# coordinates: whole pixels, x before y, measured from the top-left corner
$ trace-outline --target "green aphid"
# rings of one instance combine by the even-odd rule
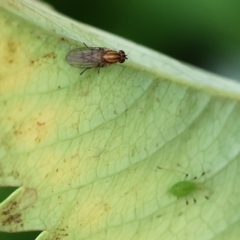
[[[202,187],[203,187],[201,183],[197,183],[192,181],[188,181],[184,180],[186,181],[181,181],[174,184],[169,190],[170,193],[179,198],[188,196],[189,195],[193,193],[198,190],[202,189]]]
[[[196,200],[193,195],[194,195],[195,192],[204,188],[204,183],[200,182],[196,182],[194,181],[198,179],[197,177],[194,177],[192,181],[189,180],[184,180],[176,183],[169,189],[169,193],[170,193],[178,198],[183,198],[184,196],[186,200],[186,204],[188,205],[188,201],[186,197],[190,196],[194,197],[193,198],[194,203],[196,203]],[[171,170],[160,167],[157,168],[162,169],[170,171],[174,171],[175,170]],[[203,171],[200,177],[200,178],[205,175],[205,172]],[[185,179],[189,176],[185,173]],[[209,199],[208,196],[205,196],[206,199]],[[179,172],[178,170],[177,172]],[[181,171],[180,173],[182,173]]]

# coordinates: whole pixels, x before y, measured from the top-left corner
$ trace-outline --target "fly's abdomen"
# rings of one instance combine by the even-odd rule
[[[121,50],[117,52],[117,51],[108,50],[103,56],[104,61],[110,64],[117,63],[117,62],[122,63],[127,59],[127,57],[124,51]]]

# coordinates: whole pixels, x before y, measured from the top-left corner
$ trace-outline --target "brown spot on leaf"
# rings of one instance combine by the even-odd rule
[[[22,133],[22,131],[14,131],[14,134],[17,135],[21,135]]]
[[[106,212],[110,210],[111,209],[109,205],[106,203],[104,203],[104,209]]]
[[[7,4],[12,8],[18,11],[18,12],[22,12],[18,5],[15,3],[11,1],[7,2]]]
[[[56,58],[56,54],[53,52],[51,52],[46,54],[42,57],[44,58],[48,58],[55,59]]]
[[[11,54],[12,54],[16,52],[17,48],[17,43],[15,41],[11,40],[9,40],[7,45],[7,49],[10,55]]]
[[[20,175],[19,172],[15,171],[12,171],[10,175],[11,176],[15,178],[16,179],[18,179]]]
[[[56,232],[54,237],[53,238],[53,239],[58,240],[59,240],[63,239],[69,235],[66,231],[66,229],[62,228],[61,229],[57,228],[57,232]]]
[[[35,142],[40,143],[41,142],[41,138],[37,137],[35,138]]]
[[[8,215],[12,213],[10,212],[13,212],[17,207],[17,202],[16,201],[12,201],[12,203],[11,201],[7,207],[8,207],[6,210],[2,211],[2,215]]]
[[[45,125],[45,122],[40,123],[42,122],[37,122],[38,127],[39,126],[41,126]]]
[[[22,222],[22,217],[20,213],[16,213],[18,214],[14,214],[9,216],[4,220],[3,219],[2,224],[3,226],[7,225],[10,225],[15,223],[19,223]]]

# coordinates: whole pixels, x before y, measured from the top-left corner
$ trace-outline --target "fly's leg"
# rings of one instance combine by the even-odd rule
[[[100,72],[100,68],[103,68],[105,66],[102,64],[98,64],[98,75]]]
[[[94,48],[99,50],[103,50],[105,48],[99,47],[88,47],[84,42],[83,45],[87,48],[91,50]]]
[[[84,42],[83,44],[86,48],[90,49]]]
[[[79,74],[81,75],[87,70],[92,68],[90,67],[86,68]]]

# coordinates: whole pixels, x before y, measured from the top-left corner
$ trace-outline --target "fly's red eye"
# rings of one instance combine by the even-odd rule
[[[125,61],[127,58],[127,56],[123,50],[119,50],[120,58],[119,62],[121,63],[125,62]]]

